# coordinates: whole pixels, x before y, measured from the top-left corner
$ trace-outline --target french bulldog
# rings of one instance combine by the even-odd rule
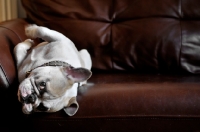
[[[17,95],[19,100],[22,104],[22,110],[24,114],[30,114],[34,112],[55,112],[63,109],[69,116],[73,116],[77,111],[79,107],[78,103],[76,99],[78,87],[82,85],[87,83],[87,81],[92,75],[91,69],[92,63],[90,55],[86,49],[82,49],[79,52],[72,41],[61,33],[42,26],[38,26],[34,24],[30,24],[25,27],[25,33],[29,39],[25,40],[25,41],[18,44],[14,47],[14,54],[16,62],[18,72],[19,86]],[[37,38],[44,40],[45,41],[38,44],[32,41]]]

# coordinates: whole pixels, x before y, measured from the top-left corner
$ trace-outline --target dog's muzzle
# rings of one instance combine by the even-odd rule
[[[30,104],[31,103],[32,104],[36,101],[37,97],[38,96],[34,93],[33,93],[29,95],[28,95],[25,97],[21,97],[21,102],[26,104]]]

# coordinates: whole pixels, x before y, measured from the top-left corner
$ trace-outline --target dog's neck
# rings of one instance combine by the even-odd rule
[[[73,68],[71,65],[65,62],[61,61],[51,61],[47,63],[45,63],[30,70],[26,72],[26,79],[28,77],[33,70],[40,67],[51,66],[56,66],[69,67]]]

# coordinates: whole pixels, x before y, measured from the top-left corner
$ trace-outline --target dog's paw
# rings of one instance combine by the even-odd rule
[[[34,41],[30,39],[26,39],[23,44],[26,45],[27,49],[31,49],[29,48],[35,45]]]
[[[25,32],[26,36],[34,39],[35,38],[37,38],[37,34],[38,26],[34,24],[30,24],[31,25],[27,25],[25,28]]]

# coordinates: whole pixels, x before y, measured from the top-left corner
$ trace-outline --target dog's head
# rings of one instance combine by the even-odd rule
[[[78,84],[79,82],[83,82],[90,78],[92,72],[87,69],[83,68],[61,67],[54,67],[48,66],[46,67],[40,67],[33,70],[28,77],[21,82],[19,86],[18,93],[18,98],[19,100],[22,104],[22,109],[23,113],[28,114],[32,113],[33,112],[55,112],[64,109],[66,113],[70,116],[74,115],[77,111],[79,106],[76,100],[77,90]]]

